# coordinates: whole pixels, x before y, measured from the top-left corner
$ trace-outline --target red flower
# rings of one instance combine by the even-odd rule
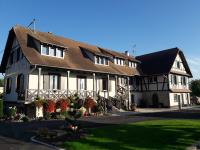
[[[51,100],[48,100],[47,103],[46,107],[46,111],[50,113],[55,112],[55,105],[56,105],[55,101]]]
[[[66,99],[59,99],[61,100],[57,101],[56,106],[56,108],[60,108],[61,110],[61,112],[65,112],[68,107],[70,106],[70,102]]]
[[[85,108],[89,109],[89,108],[93,109],[92,108],[97,105],[96,103],[92,98],[88,97],[87,99],[86,97],[85,104]]]

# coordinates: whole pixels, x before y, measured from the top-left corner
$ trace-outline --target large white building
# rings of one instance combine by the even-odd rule
[[[143,105],[156,107],[160,106],[167,107],[178,106],[178,104],[185,105],[190,104],[190,91],[188,85],[189,79],[192,75],[182,51],[178,48],[174,48],[157,52],[136,57],[130,56],[128,52],[122,53],[91,45],[55,35],[51,33],[36,31],[20,26],[15,26],[10,30],[7,41],[1,64],[1,72],[5,74],[5,83],[4,100],[7,105],[16,105],[23,108],[28,108],[29,104],[38,96],[45,99],[55,99],[65,98],[72,94],[77,93],[82,98],[89,96],[96,98],[99,93],[102,97],[109,98],[115,98],[124,95],[126,108],[128,109],[132,103],[137,103],[137,105]]]

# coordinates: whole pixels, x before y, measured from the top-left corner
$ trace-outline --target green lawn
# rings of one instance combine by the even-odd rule
[[[114,150],[182,150],[191,145],[196,141],[200,139],[200,120],[157,120],[153,121],[147,121],[129,124],[110,126],[94,129],[90,129],[91,135],[87,137],[87,138],[72,142],[66,142],[64,145],[65,148],[73,150]]]

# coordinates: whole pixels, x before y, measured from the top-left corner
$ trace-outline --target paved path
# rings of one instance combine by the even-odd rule
[[[3,150],[54,150],[52,149],[51,148],[40,145],[34,143],[28,142],[24,142],[19,140],[13,139],[6,137],[0,136],[0,149]]]

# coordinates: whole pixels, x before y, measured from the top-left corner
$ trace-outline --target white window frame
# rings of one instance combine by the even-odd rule
[[[50,51],[52,48],[53,47],[48,45],[42,44],[41,43],[41,47],[40,54],[46,56],[59,58],[63,58],[64,60],[65,53],[64,49],[59,48],[55,47],[55,51],[56,55],[51,55]],[[42,50],[43,46],[49,47],[48,48],[49,54],[48,55],[43,53]],[[63,51],[60,53],[63,53],[62,57],[58,56],[57,53],[58,55],[58,50]]]
[[[109,66],[109,59],[108,58],[96,55],[95,58],[95,64],[102,65]],[[106,59],[108,62],[108,64],[106,64]],[[99,62],[96,61],[99,60]]]

